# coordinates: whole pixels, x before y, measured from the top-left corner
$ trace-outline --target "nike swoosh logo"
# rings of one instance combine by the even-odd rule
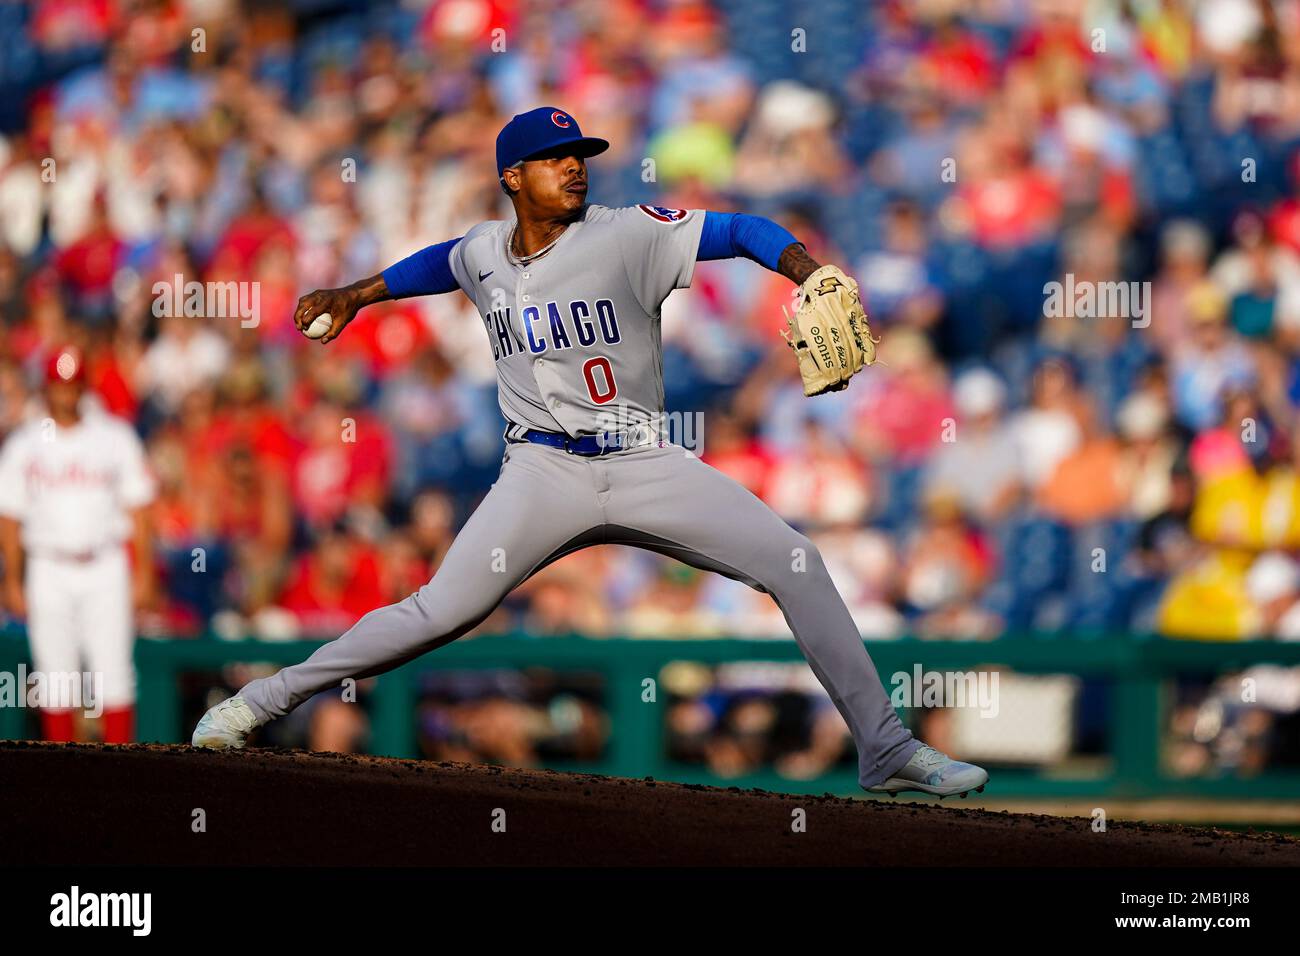
[[[494,273],[494,270],[484,273],[480,272],[478,277],[478,281],[481,282]]]

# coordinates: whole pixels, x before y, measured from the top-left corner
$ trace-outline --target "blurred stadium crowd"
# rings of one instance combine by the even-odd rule
[[[208,0],[45,0],[0,6],[0,437],[35,410],[44,358],[64,340],[84,345],[99,402],[137,424],[161,486],[156,512],[161,598],[141,615],[142,633],[334,637],[370,608],[402,598],[425,581],[498,468],[502,446],[491,356],[471,304],[459,294],[372,307],[325,350],[294,332],[290,311],[301,292],[345,284],[508,209],[493,174],[494,134],[515,111],[557,103],[614,147],[591,164],[592,202],[752,211],[781,219],[821,261],[840,262],[859,279],[884,362],[843,393],[805,401],[779,329],[791,284],[747,261],[704,263],[663,312],[668,409],[703,414],[703,455],[815,538],[866,636],[989,639],[1013,629],[1084,636],[1125,631],[1211,639],[1300,634],[1300,0],[918,0],[910,2],[735,0],[416,0],[366,3]],[[643,636],[788,636],[784,620],[767,596],[636,550],[597,548],[568,557],[527,582],[481,630]],[[154,317],[152,287],[173,278],[259,283],[260,321]],[[1044,285],[1070,281],[1150,283],[1143,316],[1048,315]],[[190,573],[193,547],[206,549],[209,574]],[[341,420],[354,419],[356,441],[339,441]]]

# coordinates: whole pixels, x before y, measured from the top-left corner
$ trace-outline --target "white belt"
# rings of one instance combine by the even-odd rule
[[[90,563],[101,557],[117,549],[111,546],[102,546],[97,548],[77,551],[71,550],[39,549],[32,552],[33,556],[46,560],[81,564]]]

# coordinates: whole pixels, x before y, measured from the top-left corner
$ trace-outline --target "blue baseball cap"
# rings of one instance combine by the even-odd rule
[[[574,154],[583,157],[596,155],[609,149],[607,140],[583,136],[576,120],[565,111],[547,106],[516,115],[503,128],[496,139],[496,154],[499,178],[506,168],[522,160],[527,160],[561,146],[572,146]]]

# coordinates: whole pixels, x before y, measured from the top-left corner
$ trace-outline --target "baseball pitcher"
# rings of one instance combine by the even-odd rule
[[[375,610],[303,662],[253,682],[203,715],[192,736],[195,747],[242,748],[249,733],[344,679],[377,675],[457,639],[482,621],[512,589],[552,561],[591,544],[618,543],[649,549],[738,580],[773,596],[809,664],[846,721],[857,747],[859,784],[875,792],[919,791],[942,796],[984,789],[986,771],[948,757],[912,737],[894,710],[859,634],[814,545],[741,486],[669,441],[664,431],[660,306],[673,290],[690,286],[696,261],[743,256],[785,276],[802,288],[787,334],[808,396],[845,388],[852,375],[875,360],[875,348],[854,280],[832,265],[818,265],[789,231],[760,217],[643,205],[615,209],[587,203],[586,159],[608,149],[607,141],[582,135],[576,120],[564,110],[545,107],[515,116],[496,138],[499,181],[514,207],[514,219],[481,223],[459,238],[433,245],[347,288],[312,292],[299,301],[294,319],[298,329],[326,344],[338,336],[363,306],[389,299],[462,290],[478,308],[495,362],[507,444],[499,478],[455,540],[433,579],[402,602]]]

